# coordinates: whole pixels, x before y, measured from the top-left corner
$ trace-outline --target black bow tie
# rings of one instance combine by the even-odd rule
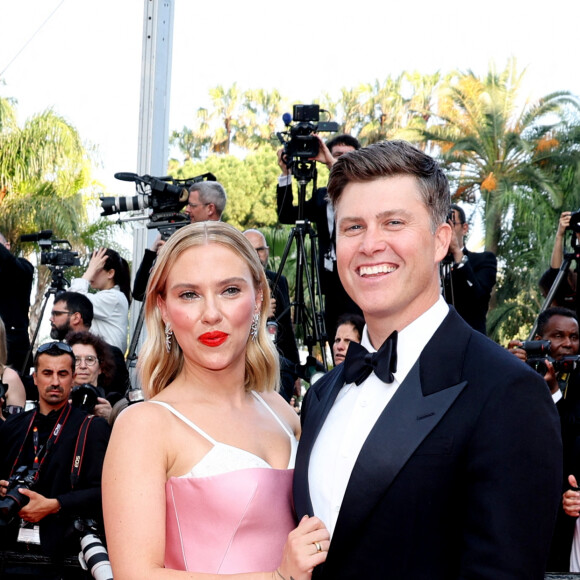
[[[385,383],[391,383],[395,380],[393,374],[397,370],[397,354],[396,350],[397,342],[397,331],[394,331],[385,341],[377,352],[373,353],[369,353],[361,344],[350,341],[344,363],[344,368],[345,382],[359,385],[374,371],[377,376]]]

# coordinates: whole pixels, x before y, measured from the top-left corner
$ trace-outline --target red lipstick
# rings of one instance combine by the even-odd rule
[[[203,344],[210,347],[215,347],[219,346],[225,342],[228,337],[228,334],[218,331],[211,331],[201,335],[198,340]]]

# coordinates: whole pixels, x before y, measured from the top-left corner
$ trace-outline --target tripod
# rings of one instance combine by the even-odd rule
[[[315,241],[317,236],[309,220],[303,219],[304,205],[307,184],[315,175],[315,161],[292,160],[292,171],[299,184],[299,192],[298,217],[287,241],[273,285],[272,292],[274,293],[284,269],[289,254],[293,244],[296,243],[296,260],[295,297],[290,306],[294,306],[294,325],[301,328],[304,342],[308,349],[309,357],[308,367],[314,364],[313,348],[317,343],[320,349],[324,371],[328,369],[325,346],[328,338],[326,332],[322,309],[323,302],[318,267],[318,254]],[[310,238],[310,256],[307,250],[306,239]],[[316,309],[317,303],[321,309]],[[305,302],[309,298],[309,305]]]
[[[57,265],[49,265],[48,267],[51,272],[51,284],[44,296],[38,320],[23,367],[21,370],[21,376],[27,374],[27,368],[41,325],[48,300],[51,295],[56,295],[60,292],[64,291],[70,283],[64,276],[64,271],[65,267]]]
[[[580,259],[580,247],[575,231],[572,231],[571,240],[572,252],[564,254],[562,263],[554,281],[548,292],[540,310],[540,313],[546,310],[551,304],[556,294],[562,283],[567,277],[572,260],[576,260],[576,264]],[[578,317],[580,313],[580,295],[576,290],[575,303],[575,308],[576,316]],[[536,334],[537,326],[537,317],[536,319],[530,333],[528,340],[532,340]]]

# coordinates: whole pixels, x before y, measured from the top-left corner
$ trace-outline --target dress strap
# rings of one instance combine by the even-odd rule
[[[265,407],[273,416],[287,434],[292,438],[294,438],[294,433],[290,431],[286,425],[282,421],[274,411],[259,394],[259,393],[253,390],[251,392],[257,400],[261,402]]]
[[[219,443],[211,437],[201,429],[185,416],[174,408],[169,404],[165,402],[161,401],[149,401],[147,402],[160,405],[164,407],[203,437],[214,445]]]

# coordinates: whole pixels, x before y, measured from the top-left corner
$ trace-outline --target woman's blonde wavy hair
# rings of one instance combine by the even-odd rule
[[[250,270],[257,294],[262,293],[263,297],[260,312],[260,318],[256,340],[248,339],[246,353],[244,386],[246,390],[266,391],[277,390],[279,386],[279,357],[275,347],[266,330],[266,323],[270,302],[270,292],[268,282],[256,251],[242,233],[230,225],[215,221],[208,221],[188,225],[173,233],[167,242],[160,250],[150,276],[146,292],[145,315],[147,337],[139,355],[139,368],[141,383],[146,394],[150,398],[156,395],[175,379],[183,368],[184,360],[183,352],[174,337],[170,340],[172,344],[171,352],[166,352],[165,326],[157,302],[158,296],[165,298],[166,286],[168,275],[179,257],[190,248],[213,244],[218,244],[230,249],[246,263]]]

